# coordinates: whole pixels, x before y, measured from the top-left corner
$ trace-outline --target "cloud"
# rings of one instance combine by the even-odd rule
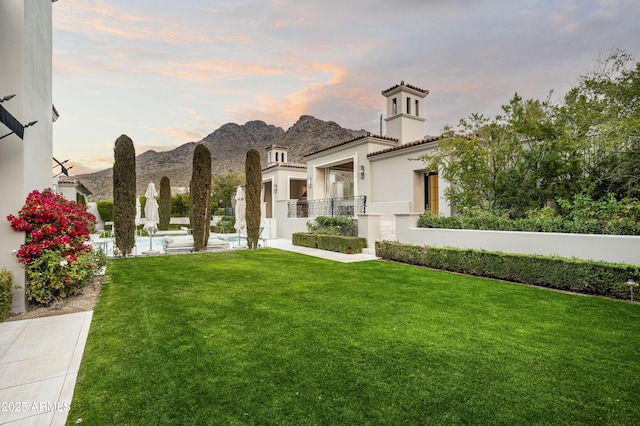
[[[172,144],[177,141],[182,143],[199,141],[206,135],[195,131],[183,129],[167,127],[156,128],[147,126],[139,126],[141,129],[164,135],[169,136],[172,140]],[[168,146],[166,145],[158,145],[153,149],[156,150],[163,151],[175,148],[175,145]],[[151,149],[152,148],[147,148],[144,150]],[[138,151],[137,146],[135,151]]]
[[[114,161],[113,156],[89,155],[85,155],[75,160],[71,160],[64,165],[70,169],[69,174],[74,176],[82,174],[93,173],[112,167]],[[59,171],[58,167],[57,171]]]
[[[150,18],[151,14],[138,15],[126,12],[108,3],[98,0],[89,1],[67,0],[54,8],[56,15],[54,22],[54,30],[75,33],[81,33],[91,38],[106,39],[114,37],[129,40],[155,40],[170,44],[204,43],[212,41],[209,37],[194,32],[171,21],[157,18]]]

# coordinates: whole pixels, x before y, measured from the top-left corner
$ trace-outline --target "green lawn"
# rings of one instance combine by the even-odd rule
[[[104,287],[94,315],[69,417],[69,425],[81,416],[85,425],[217,424],[339,425],[512,424],[637,424],[640,414],[640,305],[563,293],[379,261],[344,264],[271,249],[266,250],[124,259],[110,262],[111,282]]]

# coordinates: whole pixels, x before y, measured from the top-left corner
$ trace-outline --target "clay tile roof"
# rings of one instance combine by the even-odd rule
[[[88,195],[92,195],[92,192],[84,185],[83,185],[81,181],[77,179],[72,177],[60,176],[58,179],[58,183],[61,184],[70,184],[75,185],[79,188],[80,192],[82,192]]]
[[[411,147],[417,146],[428,143],[438,141],[440,138],[440,136],[432,136],[424,139],[397,146],[368,154],[367,157],[370,157],[394,151],[396,151]]]
[[[322,149],[302,155],[305,157],[319,153],[325,151],[344,145],[363,139],[371,137],[383,140],[398,142],[398,138],[394,138],[385,136],[373,135],[369,133],[365,135],[356,137]]]
[[[408,84],[407,83],[406,85],[404,81],[401,81],[401,83],[390,88],[382,91],[383,95],[388,92],[402,86],[421,92],[427,94],[429,94],[429,90],[419,88],[419,87]]]
[[[290,168],[305,169],[307,168],[306,164],[298,163],[274,163],[262,168],[262,171],[268,170],[277,167],[285,167]]]

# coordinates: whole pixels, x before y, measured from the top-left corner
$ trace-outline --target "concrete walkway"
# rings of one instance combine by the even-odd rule
[[[370,253],[348,254],[339,253],[330,251],[311,248],[292,245],[291,240],[281,239],[276,239],[272,240],[267,240],[267,248],[275,248],[312,256],[344,263],[348,263],[366,261],[378,259],[375,255]]]
[[[93,311],[34,319],[0,323],[0,425],[65,425],[81,360],[87,338]]]
[[[93,311],[10,322],[0,323],[0,425],[64,425],[69,411],[75,384],[89,330]],[[267,241],[267,247],[279,249],[345,263],[375,260],[377,256],[370,254],[344,254],[292,245],[290,240],[276,239]]]

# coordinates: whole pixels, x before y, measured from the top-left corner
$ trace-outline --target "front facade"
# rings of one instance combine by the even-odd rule
[[[437,170],[428,171],[417,157],[438,147],[438,137],[424,138],[424,100],[429,91],[402,82],[381,92],[387,101],[386,134],[375,135],[371,134],[345,141],[336,145],[305,155],[305,165],[296,165],[295,180],[306,181],[304,197],[290,192],[277,196],[273,185],[278,182],[277,189],[281,188],[283,176],[293,176],[287,168],[290,163],[270,164],[263,170],[263,199],[278,200],[288,206],[270,210],[270,215],[264,216],[273,222],[271,237],[290,238],[292,232],[303,232],[310,217],[319,216],[344,216],[355,217],[367,214],[379,215],[381,226],[380,235],[385,238],[394,238],[395,213],[420,213],[429,209],[441,215],[450,215],[450,209],[443,195],[448,184],[439,178]],[[287,158],[270,152],[267,158]],[[272,151],[283,147],[272,147]]]
[[[52,105],[52,2],[43,0],[1,0],[0,5],[0,58],[0,106],[19,123],[22,131],[15,133],[15,126],[8,126],[7,113],[0,124],[0,183],[0,200],[0,268],[4,267],[14,273],[14,283],[24,288],[24,271],[17,261],[16,252],[25,240],[25,234],[12,230],[5,216],[17,213],[23,205],[28,194],[33,191],[52,187],[52,123],[57,114]],[[13,290],[12,312],[23,312],[26,307],[24,290]]]

